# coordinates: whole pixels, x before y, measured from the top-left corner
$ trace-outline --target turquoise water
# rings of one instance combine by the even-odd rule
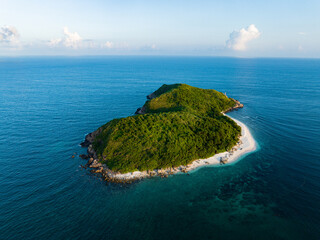
[[[0,58],[0,239],[225,239],[320,239],[320,60],[302,59],[252,59],[173,57],[112,57]],[[165,83],[169,84],[178,82],[189,84],[196,87],[217,89],[243,102],[246,107],[229,115],[246,123],[261,148],[232,165],[220,167],[206,167],[187,175],[175,175],[166,179],[156,178],[144,180],[131,185],[120,185],[108,184],[79,166],[85,162],[78,158],[70,158],[74,152],[78,154],[86,152],[79,145],[85,135],[111,119],[130,115],[146,101],[145,96]]]

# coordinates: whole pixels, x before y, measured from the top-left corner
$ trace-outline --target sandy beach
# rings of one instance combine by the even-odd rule
[[[228,116],[229,117],[235,121],[241,128],[241,136],[239,140],[239,144],[233,148],[233,151],[225,152],[217,154],[209,158],[196,160],[186,168],[188,169],[186,170],[190,171],[202,166],[207,165],[220,165],[221,163],[221,158],[225,159],[228,161],[224,164],[229,164],[234,162],[240,158],[241,156],[245,154],[253,151],[256,150],[256,143],[249,130],[247,126],[243,123],[238,120],[235,119]]]
[[[205,159],[199,159],[194,161],[190,164],[186,166],[181,166],[174,168],[162,169],[151,171],[142,171],[144,172],[136,171],[131,173],[121,174],[113,174],[112,178],[122,180],[138,179],[158,175],[162,176],[166,176],[170,174],[175,174],[181,172],[189,172],[204,166],[213,165],[223,165],[230,164],[236,161],[242,156],[247,153],[252,152],[256,149],[256,143],[249,130],[247,126],[243,123],[235,119],[228,116],[236,122],[241,128],[241,135],[238,144],[232,148],[229,152],[225,152],[217,154],[209,158]],[[224,159],[224,164],[222,162]]]

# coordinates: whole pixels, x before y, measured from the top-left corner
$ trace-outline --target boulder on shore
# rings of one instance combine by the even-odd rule
[[[89,156],[85,154],[81,154],[78,156],[82,159],[88,159],[89,157]]]
[[[83,147],[89,147],[93,142],[98,134],[100,134],[102,130],[100,127],[99,129],[93,132],[86,135],[85,137],[85,141],[79,144]]]
[[[139,108],[138,108],[135,113],[136,114],[145,114],[145,110],[146,111],[144,106]]]

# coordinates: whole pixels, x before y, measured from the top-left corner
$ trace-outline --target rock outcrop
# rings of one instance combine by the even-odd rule
[[[237,100],[233,99],[234,100],[236,104],[232,107],[222,112],[225,113],[241,108],[242,108],[245,106]]]
[[[90,157],[88,155],[84,154],[80,154],[79,157],[83,159],[88,159]]]
[[[145,106],[141,106],[143,107],[139,107],[136,111],[135,114],[145,114],[146,112]],[[156,95],[154,92],[150,94],[145,97],[149,100],[151,100],[156,97]]]
[[[89,147],[89,145],[91,145],[98,134],[100,134],[102,130],[102,128],[99,128],[99,129],[93,132],[86,135],[85,137],[85,141],[79,144],[83,147]]]
[[[138,108],[135,113],[136,114],[145,114],[146,113],[145,108],[145,106]]]
[[[148,95],[147,94],[147,99],[150,100],[156,97],[155,93],[154,92],[152,93]]]

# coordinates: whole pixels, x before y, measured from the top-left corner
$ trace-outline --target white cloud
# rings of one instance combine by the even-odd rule
[[[102,47],[109,48],[113,48],[114,47],[114,43],[109,41],[106,41],[108,42],[104,43]]]
[[[76,32],[73,33],[69,32],[68,28],[66,26],[64,29],[65,40],[64,38],[64,45],[67,47],[74,48],[74,49],[78,48],[81,43],[82,39],[78,33]]]
[[[306,33],[304,32],[298,32],[299,35],[306,35]]]
[[[0,42],[1,44],[10,45],[17,45],[19,42],[19,34],[16,28],[12,26],[2,26],[4,27],[0,27]]]
[[[251,41],[258,38],[261,34],[254,24],[251,24],[249,27],[240,29],[239,31],[234,31],[231,33],[229,38],[226,43],[226,46],[231,49],[238,51],[243,51],[247,49],[247,43]]]
[[[62,41],[61,37],[60,39],[53,39],[48,42],[48,44],[50,47],[54,47],[58,45],[62,42]]]
[[[80,47],[81,47],[82,41],[82,39],[80,35],[76,32],[69,32],[69,29],[66,27],[64,27],[63,32],[64,35],[63,38],[54,39],[50,41],[49,41],[48,45],[51,47],[62,46],[64,46],[68,48],[77,49]]]
[[[125,50],[129,49],[129,44],[126,42],[116,42],[109,41],[102,43],[100,46],[100,48],[108,49],[119,50]]]
[[[128,43],[124,42],[100,41],[92,39],[87,39],[83,38],[76,32],[70,32],[68,28],[66,26],[63,30],[63,36],[60,38],[53,39],[49,41],[46,42],[46,45],[50,47],[68,48],[75,49],[83,50],[88,49],[96,50],[103,49],[122,50],[126,50],[130,49]],[[155,45],[152,47],[155,48]]]

